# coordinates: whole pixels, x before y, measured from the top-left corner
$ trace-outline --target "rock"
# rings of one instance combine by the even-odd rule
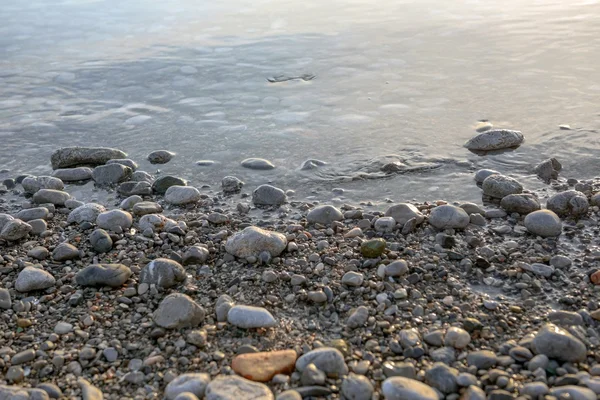
[[[159,194],[165,194],[168,189],[172,186],[187,186],[187,182],[181,178],[169,175],[165,175],[157,179],[153,182],[152,187],[153,191]]]
[[[16,183],[14,179],[10,178],[9,178],[2,180],[2,184],[9,190],[12,189],[16,187]]]
[[[227,294],[222,294],[217,300],[215,306],[215,311],[218,322],[223,322],[227,321],[229,311],[235,304],[234,300]]]
[[[26,193],[33,194],[37,192],[42,189],[49,189],[62,191],[64,189],[64,185],[62,180],[56,177],[46,176],[41,176],[37,177],[25,177],[21,183]]]
[[[73,209],[75,210],[71,211],[67,219],[67,223],[76,223],[80,224],[84,222],[95,222],[98,217],[98,215],[106,211],[105,207],[99,204],[93,203],[88,203]]]
[[[112,249],[113,243],[112,239],[106,231],[102,229],[97,229],[92,232],[89,238],[91,244],[95,251],[99,253],[104,253],[108,252]]]
[[[157,214],[162,212],[163,210],[162,206],[158,203],[145,201],[141,201],[133,205],[132,210],[133,214],[137,216],[141,216],[151,214]]]
[[[551,396],[555,396],[555,398],[568,398],[574,400],[596,400],[597,398],[596,394],[591,389],[583,387],[572,385],[565,385],[567,386],[554,387],[550,389],[549,393]]]
[[[178,263],[176,261],[164,258],[157,258],[149,263],[141,270],[140,277],[140,283],[154,284],[158,286],[158,287],[167,288],[174,286],[179,282],[185,281],[186,277],[185,269]]]
[[[153,192],[151,183],[144,181],[129,181],[121,183],[118,187],[117,191],[120,195],[125,196],[135,196],[133,195],[143,196],[152,195]]]
[[[324,225],[329,225],[335,221],[343,221],[344,217],[340,210],[333,206],[329,205],[322,205],[316,207],[309,211],[306,218],[308,222],[313,224],[318,223]]]
[[[54,152],[51,157],[52,168],[56,170],[56,169],[82,165],[99,165],[104,164],[111,159],[125,158],[127,157],[126,153],[116,149],[108,148],[73,147],[69,147],[67,148],[62,148]]]
[[[357,287],[361,286],[364,280],[364,275],[361,273],[353,271],[347,271],[343,276],[341,282],[343,284],[352,287]]]
[[[277,374],[288,374],[293,373],[297,356],[295,350],[282,350],[278,351],[251,353],[237,355],[233,360],[231,366],[236,373],[249,380],[260,382],[268,382]]]
[[[158,308],[153,315],[154,322],[161,327],[169,329],[178,329],[188,327],[196,327],[205,319],[205,310],[187,295],[179,293],[172,293],[162,300]]]
[[[40,389],[33,389],[20,387],[16,385],[12,386],[0,385],[0,400],[49,400],[48,394]]]
[[[54,399],[58,399],[63,397],[63,394],[61,390],[57,385],[50,383],[41,383],[36,386],[36,389],[38,389],[42,390],[46,392],[50,398]]]
[[[57,169],[53,173],[53,177],[57,178],[64,182],[74,182],[87,180],[92,179],[92,169],[87,167],[78,167],[76,168]]]
[[[501,173],[499,172],[494,170],[488,169],[482,169],[477,171],[474,178],[477,184],[482,184],[484,180],[488,177],[492,175],[498,175]]]
[[[298,391],[290,389],[291,390],[286,390],[282,392],[277,395],[276,400],[302,400],[302,397]]]
[[[130,269],[126,266],[121,264],[92,264],[81,270],[77,274],[75,278],[76,279],[76,283],[82,286],[103,286],[118,287],[123,285],[128,280],[132,273]]]
[[[205,247],[199,245],[195,246],[192,246],[186,250],[182,257],[182,261],[183,265],[200,264],[204,264],[208,259],[210,254],[209,250]]]
[[[287,200],[287,196],[283,190],[270,185],[265,184],[260,186],[254,190],[252,196],[252,200],[255,205],[263,205],[267,206],[274,205],[279,205],[284,204]]]
[[[371,400],[374,391],[374,387],[368,378],[364,376],[351,373],[343,380],[341,387],[341,392],[345,399],[352,400]]]
[[[165,164],[169,162],[175,155],[175,153],[165,150],[157,150],[159,151],[154,151],[150,153],[147,157],[147,160],[152,164]]]
[[[383,254],[385,250],[386,246],[386,240],[379,238],[375,239],[367,240],[361,243],[361,253],[364,257],[369,258],[376,258]]]
[[[534,399],[536,399],[547,394],[549,389],[546,383],[540,382],[530,382],[524,384],[519,393],[523,396],[529,396]]]
[[[176,222],[163,216],[159,214],[149,214],[141,217],[138,223],[138,227],[140,231],[151,230],[154,232],[158,232],[169,229],[178,225]]]
[[[170,204],[177,205],[183,205],[197,202],[201,199],[201,195],[197,188],[186,186],[177,186],[175,185],[168,188],[165,194],[165,201]]]
[[[72,324],[66,322],[60,321],[62,322],[57,323],[54,328],[54,333],[58,334],[59,335],[63,335],[72,332],[74,328]]]
[[[472,214],[476,214],[485,215],[485,210],[478,205],[473,203],[467,202],[460,204],[460,208],[461,208],[470,215]]]
[[[92,178],[96,184],[101,185],[107,185],[114,184],[125,181],[130,177],[133,172],[130,168],[120,164],[109,164],[96,167],[92,172]]]
[[[174,400],[179,394],[188,392],[193,394],[197,397],[201,399],[203,398],[206,390],[206,388],[210,381],[210,375],[206,373],[184,373],[171,381],[166,387],[164,394],[167,400]]]
[[[569,267],[573,264],[570,258],[562,255],[554,255],[550,260],[550,265],[554,266],[556,268],[560,269],[564,269]]]
[[[67,243],[62,243],[57,246],[52,253],[52,257],[55,261],[59,261],[59,262],[68,260],[72,260],[80,257],[79,251],[76,247],[71,244]]]
[[[40,235],[47,230],[47,225],[46,221],[41,219],[39,219],[35,220],[29,221],[29,225],[32,227],[31,233],[35,235]]]
[[[269,253],[271,257],[275,257],[281,254],[287,246],[287,240],[285,236],[279,233],[265,230],[254,226],[249,226],[242,231],[235,234],[227,240],[225,247],[226,251],[230,254],[240,258],[256,257],[258,258],[261,252],[265,251]]]
[[[250,158],[246,159],[241,162],[241,166],[245,168],[257,170],[270,170],[275,168],[275,166],[269,161],[264,159],[258,158]]]
[[[43,207],[35,207],[33,208],[25,209],[20,211],[16,214],[16,218],[26,222],[37,219],[44,219],[44,220],[48,218],[50,214],[47,208]]]
[[[533,339],[531,345],[533,350],[538,354],[543,354],[549,357],[560,361],[573,362],[582,362],[586,360],[587,350],[585,344],[567,331],[553,324],[546,324],[537,334]]]
[[[107,165],[112,164],[120,164],[124,166],[129,167],[132,171],[136,171],[138,168],[138,164],[134,161],[130,159],[112,159],[107,161],[106,163]]]
[[[47,189],[41,189],[33,195],[33,202],[37,204],[43,204],[48,203],[61,206],[64,206],[65,202],[72,197],[67,193],[59,190]]]
[[[440,230],[449,229],[463,229],[468,226],[470,219],[469,215],[462,208],[450,205],[442,205],[434,208],[429,215],[429,224]]]
[[[277,325],[277,322],[269,311],[261,307],[257,307],[241,305],[232,306],[227,315],[227,319],[229,323],[237,327],[245,329],[273,327]]]
[[[467,356],[467,363],[471,366],[475,366],[479,369],[488,369],[496,365],[497,361],[497,357],[495,353],[491,351],[487,350],[480,350],[478,351],[474,351],[470,352]]]
[[[132,175],[130,179],[131,181],[140,182],[148,182],[152,184],[154,181],[154,177],[150,174],[144,171],[135,171]]]
[[[503,197],[500,203],[500,206],[509,213],[513,213],[515,212],[524,215],[528,214],[532,212],[540,209],[540,205],[539,201],[535,196],[531,194],[526,193],[524,194],[511,194]]]
[[[238,376],[233,376],[219,375],[207,385],[205,396],[206,400],[274,400],[274,397],[270,389],[266,385],[248,380]]]
[[[534,274],[548,278],[553,274],[555,270],[552,266],[544,264],[538,263],[529,264],[525,263],[519,263],[519,266],[526,271],[533,272]]]
[[[411,219],[416,217],[416,223],[419,224],[424,221],[424,216],[414,205],[407,203],[402,203],[392,206],[386,210],[385,215],[386,216],[394,218],[397,224],[403,225]]]
[[[204,167],[212,166],[218,163],[214,162],[216,161],[210,160],[199,160],[195,162],[196,165]]]
[[[397,260],[385,266],[385,274],[386,276],[397,277],[402,276],[408,273],[409,272],[409,268],[407,262],[404,260]]]
[[[480,388],[474,385],[470,385],[464,393],[460,398],[462,400],[486,400],[486,393]]]
[[[392,377],[385,380],[381,386],[381,390],[385,399],[388,400],[439,400],[437,392],[429,386],[416,380],[403,377]]]
[[[502,175],[497,174],[493,174],[488,177],[484,180],[482,184],[483,194],[490,197],[497,198],[501,199],[511,194],[518,194],[523,191],[523,187],[519,182],[512,178]]]
[[[2,213],[0,213],[0,231],[4,228],[9,221],[13,221],[15,218],[12,216],[8,214]]]
[[[492,129],[477,135],[465,143],[464,147],[473,151],[488,151],[519,147],[524,141],[524,137],[520,131],[501,129]]]
[[[96,220],[97,227],[110,231],[117,232],[122,232],[128,229],[132,226],[133,219],[130,213],[122,210],[115,209],[115,210],[106,211],[99,214]]]
[[[230,176],[225,176],[222,180],[221,185],[222,183],[222,188],[223,192],[227,194],[239,193],[244,185],[244,182],[237,178],[238,177]]]
[[[445,336],[444,343],[446,346],[450,346],[459,349],[464,349],[470,343],[471,339],[470,334],[463,329],[456,327],[450,327],[447,331]]]
[[[82,392],[82,396],[83,400],[102,400],[103,396],[102,391],[89,383],[89,382],[82,378],[79,378],[77,381],[80,387]]]
[[[581,192],[573,190],[570,190],[561,192],[554,195],[547,200],[547,208],[560,216],[579,216],[588,212],[589,204],[586,195]]]
[[[363,306],[360,306],[354,310],[350,315],[348,319],[346,324],[349,328],[353,329],[361,327],[366,323],[369,317],[369,311],[367,307]]]
[[[333,378],[337,377],[341,377],[348,374],[348,368],[345,362],[344,357],[338,349],[330,347],[321,347],[308,352],[300,357],[296,362],[296,367],[298,371],[303,372],[306,367],[310,364],[314,364],[319,370],[324,372],[328,376]]]
[[[523,223],[529,232],[535,235],[543,237],[555,237],[560,235],[562,231],[562,223],[559,217],[553,212],[549,210],[539,210],[531,213],[526,216]]]
[[[433,366],[426,371],[425,376],[425,381],[431,386],[446,394],[454,393],[458,391],[457,376],[458,378],[458,370],[440,362],[435,362]]]
[[[300,169],[304,171],[318,168],[322,166],[328,165],[328,163],[324,161],[316,159],[309,159],[305,161],[301,165]]]
[[[396,221],[392,218],[394,217],[382,217],[375,220],[374,227],[376,232],[387,233],[392,233],[396,226]]]
[[[558,175],[562,168],[562,165],[555,158],[551,158],[543,161],[535,167],[535,172],[543,181],[548,182],[553,179],[556,180],[558,177]]]
[[[2,309],[6,310],[11,309],[12,305],[12,302],[10,293],[8,289],[2,288],[0,288],[0,309]]]
[[[32,230],[31,225],[18,219],[12,219],[1,225],[3,226],[0,232],[0,238],[9,241],[16,241],[21,239],[27,236]]]
[[[55,285],[56,281],[54,277],[48,272],[38,268],[26,266],[19,274],[15,282],[15,289],[20,292],[26,292],[46,289]]]

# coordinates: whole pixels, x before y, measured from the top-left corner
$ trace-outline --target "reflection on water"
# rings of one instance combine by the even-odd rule
[[[531,165],[554,155],[563,165],[563,176],[592,178],[600,165],[596,153],[600,149],[598,101],[600,94],[598,1],[517,0],[425,1],[248,1],[198,2],[190,0],[150,3],[143,1],[89,0],[43,1],[5,3],[0,12],[0,169],[39,174],[49,172],[49,154],[58,147],[73,145],[101,145],[121,148],[140,162],[149,151],[166,147],[179,155],[162,170],[186,176],[195,184],[217,184],[223,175],[234,174],[252,185],[269,181],[304,196],[319,192],[323,198],[334,187],[343,187],[350,199],[476,199],[480,193],[472,181],[472,170],[484,166],[517,175],[530,187],[543,186],[531,174]],[[481,157],[468,152],[461,145],[474,134],[473,125],[480,119],[489,119],[495,126],[521,130],[526,136],[526,144],[513,152]],[[397,175],[384,180],[353,180],[375,160],[395,153],[409,165],[446,160],[440,168]],[[247,157],[264,157],[277,164],[276,170],[259,172],[242,169],[238,162]],[[310,157],[328,162],[325,170],[300,171],[301,164]],[[267,78],[312,76],[316,78],[269,82]],[[212,166],[199,166],[194,163],[202,158],[216,161]],[[559,130],[560,124],[569,124],[574,130]],[[154,169],[141,161],[142,168]]]

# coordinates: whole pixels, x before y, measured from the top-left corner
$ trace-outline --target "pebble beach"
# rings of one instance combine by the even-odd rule
[[[117,148],[58,148],[51,158],[52,176],[18,175],[5,180],[0,191],[0,399],[96,399],[239,400],[246,399],[459,400],[559,399],[595,400],[600,392],[600,290],[599,245],[600,178],[587,180],[565,177],[559,160],[549,158],[534,169],[549,190],[542,193],[530,191],[506,171],[478,170],[472,184],[481,187],[481,204],[436,198],[420,203],[394,198],[384,208],[373,207],[368,201],[351,204],[324,204],[315,199],[296,199],[293,189],[266,184],[250,188],[233,175],[200,189],[188,185],[186,177],[139,170],[136,161]],[[464,145],[473,152],[495,151],[525,145],[522,133],[488,127]],[[266,159],[246,159],[240,165],[257,172],[278,167]],[[178,155],[162,149],[148,154],[148,161],[159,167]],[[96,188],[84,198],[73,197],[68,189],[93,180]]]

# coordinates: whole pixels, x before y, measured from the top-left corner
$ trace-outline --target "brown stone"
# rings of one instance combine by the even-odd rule
[[[297,353],[293,350],[279,350],[281,351],[251,353],[241,354],[235,357],[232,362],[231,367],[236,373],[249,380],[260,382],[268,382],[277,374],[290,374],[294,370]]]
[[[591,273],[590,279],[593,284],[596,285],[600,284],[600,270],[598,271],[597,271],[592,274]]]
[[[595,320],[600,321],[600,309],[598,309],[591,312],[590,311],[590,316]]]

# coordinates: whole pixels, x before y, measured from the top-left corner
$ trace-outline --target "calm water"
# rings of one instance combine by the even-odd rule
[[[564,177],[590,178],[599,175],[600,81],[600,1],[517,0],[493,1],[396,0],[392,1],[242,0],[212,1],[178,0],[158,2],[105,0],[25,1],[8,0],[0,7],[0,167],[15,173],[49,174],[49,156],[56,147],[75,145],[98,145],[122,148],[148,172],[156,171],[144,160],[149,151],[163,148],[178,152],[178,157],[161,169],[216,188],[224,174],[234,174],[252,185],[269,182],[286,189],[295,189],[300,197],[339,198],[331,189],[344,188],[343,200],[478,199],[481,195],[471,179],[474,168],[494,168],[518,177],[531,189],[543,187],[531,174],[531,166],[552,155],[562,161]],[[474,134],[473,125],[480,119],[489,119],[495,126],[521,130],[526,137],[526,144],[514,152],[482,157],[470,153],[461,145]],[[400,159],[412,166],[436,162],[442,167],[429,172],[406,174],[383,180],[352,180],[361,174],[376,172],[382,161]],[[238,162],[247,157],[266,157],[278,166],[271,172],[241,169]],[[268,83],[267,78],[279,75],[315,74],[315,80]],[[301,163],[310,157],[330,163],[318,170],[300,171]],[[205,158],[216,161],[212,167],[199,167],[194,162]],[[559,124],[569,124],[573,130],[559,130]]]

